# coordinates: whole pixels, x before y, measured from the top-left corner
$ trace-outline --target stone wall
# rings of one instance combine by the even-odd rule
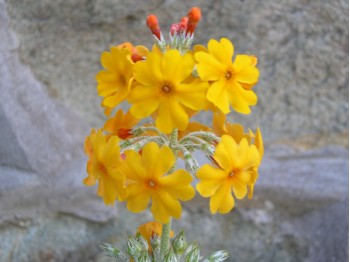
[[[175,22],[185,15],[191,6],[198,6],[202,8],[203,18],[198,27],[195,42],[205,44],[212,38],[227,37],[233,41],[237,53],[255,54],[259,59],[261,78],[255,89],[259,97],[259,101],[251,116],[234,115],[233,118],[253,128],[258,125],[262,128],[265,139],[272,140],[313,135],[319,135],[325,138],[336,138],[348,131],[348,1],[344,0],[329,1],[324,0],[266,1],[255,0],[185,1],[135,1],[108,0],[102,1],[78,0],[68,1],[7,0],[8,9],[11,19],[11,26],[20,39],[19,53],[22,61],[29,65],[37,79],[45,84],[45,88],[50,96],[63,102],[78,113],[92,125],[100,125],[103,120],[102,112],[99,107],[100,99],[96,96],[94,75],[100,70],[99,60],[100,54],[112,45],[127,41],[148,46],[152,46],[152,38],[145,24],[145,17],[151,13],[157,14],[164,32]]]
[[[261,80],[255,88],[260,100],[250,116],[233,115],[234,119],[250,127],[261,126],[266,143],[266,154],[262,164],[254,198],[250,201],[238,201],[235,210],[226,216],[211,216],[208,211],[208,201],[198,198],[184,206],[183,219],[174,223],[175,232],[185,227],[190,240],[199,240],[205,254],[214,249],[226,248],[232,255],[229,261],[251,262],[256,261],[302,261],[311,262],[346,261],[348,256],[348,29],[348,1],[273,0],[225,1],[135,1],[108,0],[102,1],[80,0],[68,1],[0,0],[0,261],[8,262],[43,261],[110,261],[101,255],[97,244],[105,241],[122,243],[126,235],[134,234],[135,227],[151,218],[150,214],[137,215],[127,212],[124,206],[106,207],[95,194],[96,188],[83,187],[86,159],[82,151],[84,138],[92,126],[101,126],[104,120],[96,93],[94,76],[100,68],[99,55],[111,45],[126,41],[151,46],[152,40],[143,20],[150,12],[157,14],[164,30],[184,15],[191,6],[196,5],[202,8],[203,17],[196,34],[196,43],[206,43],[211,38],[229,37],[234,43],[236,52],[258,55]],[[207,116],[203,115],[200,120],[207,121]],[[200,156],[201,164],[206,160]]]

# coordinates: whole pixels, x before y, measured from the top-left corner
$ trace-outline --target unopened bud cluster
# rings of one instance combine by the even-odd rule
[[[224,261],[229,257],[227,251],[222,250],[214,252],[207,257],[203,258],[200,253],[200,249],[196,243],[187,243],[184,231],[182,231],[172,239],[171,244],[163,256],[160,252],[160,237],[156,234],[151,235],[151,246],[149,247],[146,239],[141,234],[137,233],[135,237],[128,237],[126,249],[123,251],[106,243],[100,246],[106,255],[118,259],[118,261],[150,262],[219,262]]]
[[[171,49],[176,49],[183,53],[190,49],[191,45],[193,41],[194,32],[198,23],[201,18],[201,11],[198,7],[194,7],[190,9],[187,15],[181,19],[179,23],[171,25],[169,34],[170,40],[169,45]],[[165,39],[161,31],[158,21],[157,17],[153,14],[152,14],[147,17],[147,21],[146,23],[149,28],[153,34],[157,42],[158,47],[163,51],[166,51],[167,44]]]

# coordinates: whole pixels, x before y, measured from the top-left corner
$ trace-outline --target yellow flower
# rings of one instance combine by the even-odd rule
[[[117,46],[119,48],[126,48],[131,52],[129,56],[128,57],[129,60],[134,63],[139,61],[143,60],[149,51],[148,50],[145,46],[140,45],[135,47],[129,42],[125,42]]]
[[[230,113],[230,105],[238,112],[245,114],[250,114],[250,106],[257,104],[257,96],[251,89],[253,85],[257,82],[259,75],[259,71],[255,66],[257,61],[255,57],[247,55],[237,55],[234,61],[232,62],[234,48],[231,42],[227,38],[222,38],[219,42],[213,39],[208,42],[208,52],[195,52],[195,58],[198,62],[197,67],[197,71],[201,79],[205,81],[210,81],[211,84],[207,93],[207,99],[220,109],[225,114]]]
[[[132,134],[130,133],[132,129],[139,121],[140,120],[134,117],[128,111],[125,115],[121,109],[116,112],[115,116],[107,120],[104,126],[104,130],[110,133],[110,135],[115,135],[122,139],[125,139],[131,136]]]
[[[137,232],[141,234],[144,239],[148,241],[149,247],[149,251],[153,250],[152,249],[150,241],[153,234],[155,234],[160,237],[161,237],[162,231],[162,224],[157,222],[148,222],[138,227]],[[172,230],[170,233],[170,237],[172,237],[174,236],[174,232]]]
[[[223,135],[217,147],[213,157],[218,166],[214,166],[207,164],[204,165],[198,170],[197,175],[199,182],[196,187],[201,196],[206,197],[210,197],[210,210],[213,214],[217,212],[224,214],[230,212],[234,207],[234,198],[232,194],[232,191],[237,199],[243,199],[247,194],[247,186],[255,183],[258,176],[258,167],[260,163],[260,156],[255,145],[249,145],[247,140],[244,138],[238,143],[231,137],[227,135]]]
[[[118,168],[121,162],[120,155],[119,141],[118,137],[114,136],[107,141],[101,130],[100,129],[97,133],[93,130],[86,140],[85,145],[85,151],[89,158],[87,165],[87,171],[88,175],[84,180],[84,184],[88,186],[93,186],[98,180],[98,186],[97,195],[103,198],[104,204],[112,204],[117,198],[121,200],[126,197],[127,191],[124,185],[125,177],[120,173]]]
[[[166,175],[175,163],[175,158],[170,148],[166,146],[159,148],[156,143],[152,142],[145,145],[142,150],[142,156],[137,152],[130,150],[125,151],[126,159],[121,169],[127,179],[126,183],[129,194],[126,199],[127,203],[127,208],[132,212],[138,213],[146,209],[150,201],[152,202],[151,211],[154,217],[158,222],[165,223],[169,222],[170,217],[180,218],[182,210],[179,200],[183,201],[187,201],[193,198],[196,193],[191,185],[192,177],[186,170],[178,170],[171,174]]]
[[[252,142],[258,150],[260,156],[260,160],[262,160],[264,153],[264,145],[263,140],[260,129],[257,127],[255,135],[249,128],[249,133],[244,133],[244,127],[241,125],[236,123],[232,124],[233,123],[226,122],[226,116],[219,112],[215,112],[213,119],[213,128],[216,134],[219,136],[226,134],[232,137],[238,144],[244,137],[251,146]],[[254,188],[254,184],[249,184],[248,187],[249,188],[248,197],[250,200],[253,196]]]
[[[160,53],[156,48],[153,48],[144,61],[136,62],[135,67],[134,74],[136,81],[135,87],[131,91],[128,100],[132,105],[130,112],[137,118],[144,118],[154,113],[156,117],[156,127],[164,133],[170,133],[175,128],[182,130],[186,129],[190,117],[185,109],[200,110],[204,108],[206,104],[206,92],[208,84],[198,79],[188,82],[195,64],[193,57],[190,53],[183,55],[177,50],[170,50],[165,52],[165,54]]]
[[[248,143],[251,144],[254,139],[254,144],[258,150],[260,155],[260,159],[262,159],[264,154],[264,145],[261,133],[259,128],[256,129],[256,133],[254,134],[249,128],[249,133],[244,133],[244,127],[241,125],[236,123],[232,123],[226,122],[226,116],[219,112],[215,112],[217,113],[214,113],[213,121],[212,125],[213,125],[214,132],[219,136],[221,136],[225,134],[230,135],[238,144],[243,138],[247,139]]]
[[[84,147],[84,151],[85,153],[89,158],[87,162],[86,170],[89,175],[91,172],[92,172],[93,164],[93,159],[92,161],[93,155],[93,142],[91,141],[94,141],[96,136],[96,130],[94,129],[92,129],[90,133],[90,135],[85,138]],[[95,184],[96,179],[92,176],[90,175],[84,179],[84,184],[88,185],[92,185]]]
[[[119,47],[111,47],[109,52],[103,52],[101,58],[101,62],[105,70],[101,71],[96,75],[96,79],[98,83],[97,87],[98,95],[104,97],[102,102],[102,106],[108,109],[114,108],[124,100],[130,91],[133,80],[132,70],[133,64],[130,60],[131,51],[127,48]]]

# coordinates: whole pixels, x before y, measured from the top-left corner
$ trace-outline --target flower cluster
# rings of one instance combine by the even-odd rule
[[[97,193],[107,205],[119,201],[125,201],[128,209],[132,212],[140,212],[150,208],[155,220],[164,224],[169,222],[171,217],[180,218],[182,211],[181,202],[191,200],[197,191],[201,196],[210,198],[210,212],[228,214],[234,207],[235,200],[253,196],[253,190],[258,177],[258,169],[264,153],[263,139],[260,130],[245,132],[244,127],[237,123],[229,123],[225,118],[232,110],[242,114],[250,114],[252,106],[257,104],[257,96],[252,88],[258,81],[257,57],[244,54],[234,55],[234,46],[229,39],[223,37],[219,40],[211,39],[206,46],[196,45],[192,48],[195,29],[201,18],[200,8],[193,7],[188,14],[170,28],[168,41],[166,41],[155,15],[148,16],[146,23],[154,36],[155,44],[151,49],[126,43],[112,47],[101,55],[101,63],[104,69],[97,74],[97,92],[102,98],[102,105],[108,118],[103,128],[91,131],[85,142],[85,151],[88,157],[87,170],[88,175],[83,184],[90,186],[98,183]],[[191,118],[202,111],[212,112],[212,127],[191,121]],[[210,163],[200,166],[193,154],[193,150],[201,150],[208,158]],[[184,160],[186,169],[178,169],[176,164],[178,157]],[[127,112],[117,108],[122,103]]]

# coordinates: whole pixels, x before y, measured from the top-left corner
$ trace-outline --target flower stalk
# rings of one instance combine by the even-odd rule
[[[174,239],[171,229],[172,218],[180,219],[182,214],[182,202],[191,200],[197,191],[202,197],[210,198],[210,213],[229,214],[234,207],[235,200],[253,196],[254,186],[259,176],[258,171],[264,152],[264,146],[260,130],[244,132],[244,127],[239,124],[226,121],[226,115],[233,110],[242,114],[249,114],[252,108],[257,102],[257,96],[253,90],[260,73],[256,66],[258,61],[255,56],[242,54],[234,56],[234,46],[229,39],[223,37],[219,40],[211,39],[206,46],[196,45],[192,48],[194,33],[201,18],[201,9],[194,6],[179,22],[172,25],[169,31],[169,42],[164,37],[156,15],[147,16],[146,23],[156,42],[151,49],[141,45],[135,46],[128,42],[112,47],[101,55],[101,62],[104,69],[96,75],[98,95],[102,97],[102,106],[108,117],[122,103],[127,102],[129,106],[128,111],[116,110],[115,115],[109,118],[101,129],[93,130],[85,140],[84,149],[88,157],[87,166],[88,175],[84,180],[84,184],[88,186],[98,184],[97,195],[101,197],[106,205],[111,205],[117,202],[126,202],[126,207],[130,212],[139,213],[147,209],[151,210],[154,220],[139,227],[135,237],[129,236],[124,251],[109,244],[100,245],[105,253],[120,260],[139,262],[170,262],[225,261],[228,257],[227,251],[216,251],[203,260],[197,243],[187,244],[184,232],[180,232]],[[191,122],[191,118],[202,111],[213,111],[212,126]],[[194,155],[194,151],[204,154],[208,158],[208,163],[201,165]],[[185,168],[181,169],[176,165],[178,157],[185,162]],[[148,124],[142,124],[142,119],[153,118]]]
[[[163,258],[167,252],[170,246],[170,240],[171,222],[171,218],[170,218],[169,222],[165,224],[163,224],[162,229],[161,241],[160,252],[160,256]]]

